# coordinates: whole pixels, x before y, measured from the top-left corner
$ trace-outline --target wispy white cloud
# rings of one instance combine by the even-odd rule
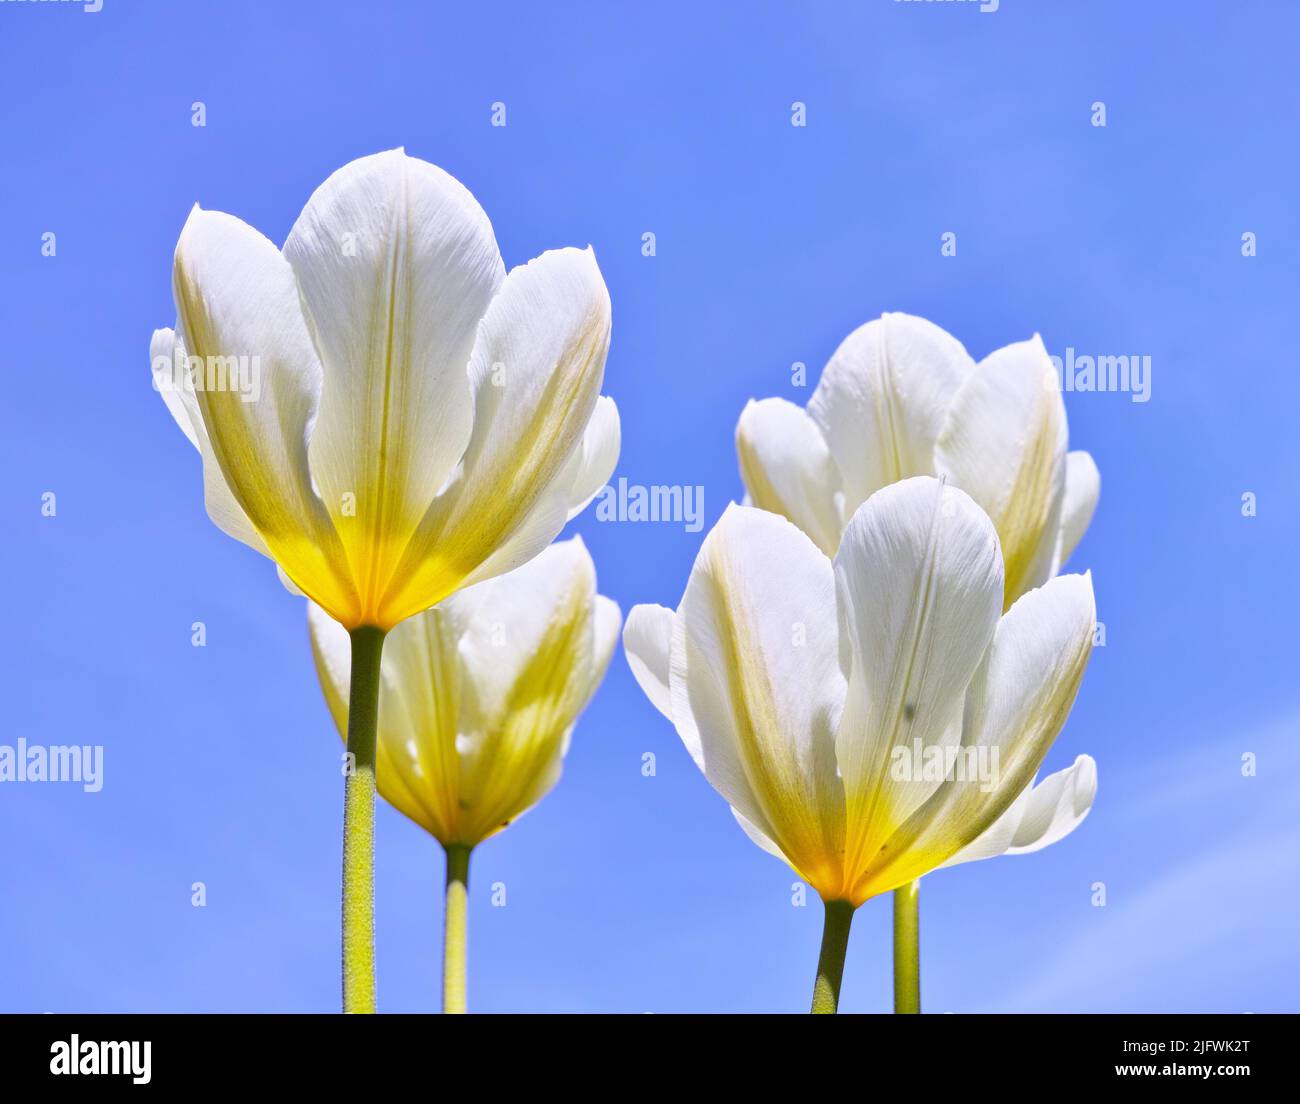
[[[1300,1008],[1300,827],[1296,814],[1300,807],[1300,719],[1290,718],[1238,741],[1230,738],[1157,765],[1140,805],[1130,804],[1124,827],[1135,853],[1143,854],[1146,840],[1169,837],[1171,817],[1200,822],[1206,842],[1152,872],[1151,880],[1135,893],[1108,885],[1109,901],[1078,922],[1051,957],[1003,1000],[1001,1011],[1294,1011]],[[1236,744],[1259,756],[1260,776],[1244,780],[1237,764]],[[1244,801],[1242,786],[1254,788]]]

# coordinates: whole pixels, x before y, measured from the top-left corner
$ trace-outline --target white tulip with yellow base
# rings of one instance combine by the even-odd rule
[[[344,1007],[356,1011],[374,1010],[371,864],[375,699],[384,633],[459,589],[518,567],[544,549],[608,478],[620,448],[617,410],[600,392],[611,325],[608,295],[591,250],[559,249],[506,273],[487,216],[465,188],[441,169],[396,150],[356,160],[332,175],[310,198],[281,249],[238,218],[194,207],[177,244],[173,278],[177,328],[155,332],[151,350],[155,383],[180,426],[201,454],[208,512],[219,528],[275,560],[286,586],[309,597],[354,637],[349,745],[356,761],[346,797],[344,881]]]
[[[966,492],[994,520],[1006,563],[1005,607],[1058,572],[1087,529],[1098,500],[1101,480],[1088,452],[1067,450],[1068,428],[1056,371],[1039,336],[1000,348],[976,364],[958,340],[923,318],[890,312],[856,330],[838,348],[827,365],[806,409],[777,397],[749,402],[738,421],[736,439],[742,477],[753,505],[786,516],[806,532],[827,555],[834,555],[848,519],[875,491],[905,478],[931,474]]]
[[[578,538],[557,543],[517,570],[461,591],[433,609],[404,621],[390,633],[382,661],[377,768],[378,793],[442,844],[448,856],[444,959],[444,1011],[465,1011],[465,956],[468,873],[471,852],[479,843],[504,829],[544,797],[558,780],[573,727],[604,675],[622,623],[616,603],[596,593],[596,573],[584,545]],[[317,669],[328,705],[341,733],[346,733],[351,664],[349,634],[314,604],[308,616]]]
[[[1068,716],[1091,651],[1095,611],[1090,577],[1065,574],[1024,595],[1003,614],[1004,561],[993,522],[966,494],[931,477],[907,479],[876,492],[850,519],[833,561],[788,520],[766,511],[733,505],[705,540],[678,610],[642,605],[632,609],[623,636],[631,667],[652,702],[673,722],[688,751],[755,843],[788,863],[826,902],[826,922],[813,1010],[835,1010],[851,915],[866,900],[909,883],[957,856],[1002,817],[1026,788]],[[990,761],[997,765],[991,780],[957,768],[936,778],[903,765],[916,743],[959,762]]]
[[[989,514],[997,530],[1005,558],[1005,608],[1059,572],[1086,531],[1098,502],[1101,478],[1088,452],[1067,450],[1068,428],[1055,369],[1039,337],[998,349],[977,364],[955,338],[924,318],[889,312],[857,329],[841,344],[828,363],[806,410],[780,398],[749,402],[736,427],[737,453],[750,502],[797,523],[829,556],[836,553],[845,524],[861,503],[880,488],[910,476],[935,475],[966,492]],[[953,862],[1037,850],[1067,835],[1086,815],[1096,791],[1096,764],[1084,755],[1072,766],[1022,794],[999,823]],[[897,988],[899,1010],[915,1010],[917,885],[908,884],[896,902],[896,955],[902,973]]]

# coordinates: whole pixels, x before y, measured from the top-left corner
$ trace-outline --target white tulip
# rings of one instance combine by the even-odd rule
[[[976,364],[956,339],[925,319],[891,312],[857,329],[841,344],[828,363],[806,410],[780,398],[749,402],[738,421],[736,441],[742,476],[753,505],[789,517],[829,555],[835,554],[845,525],[861,503],[885,485],[917,475],[938,475],[970,495],[995,523],[1006,561],[1006,606],[1053,576],[1068,559],[1089,524],[1099,496],[1100,477],[1089,453],[1067,450],[1067,423],[1056,372],[1039,336],[997,350]]]
[[[911,476],[934,475],[965,491],[994,521],[1006,561],[1005,608],[1059,572],[1086,531],[1099,499],[1100,477],[1092,457],[1085,451],[1067,451],[1067,422],[1054,367],[1039,337],[997,350],[976,365],[958,340],[923,318],[889,312],[853,332],[831,357],[806,410],[780,398],[749,402],[737,423],[736,442],[742,475],[751,503],[791,519],[829,555],[836,553],[846,523],[861,503],[882,487]],[[1069,834],[1086,817],[1096,793],[1096,767],[1091,757],[1081,756],[1061,780],[1056,775],[1024,793],[982,841],[948,864],[1036,850]]]
[[[177,328],[155,331],[151,349],[154,378],[170,411],[202,456],[208,513],[221,529],[275,560],[287,585],[313,599],[348,629],[370,626],[385,630],[465,586],[519,566],[544,548],[610,477],[619,452],[619,419],[613,401],[599,396],[610,331],[610,301],[591,249],[556,249],[506,273],[486,214],[465,187],[439,168],[397,150],[358,159],[337,171],[314,192],[281,249],[233,216],[194,207],[180,237],[173,265]]]
[[[150,348],[154,381],[171,413],[201,456],[208,514],[221,529],[274,560],[288,589],[307,596],[352,635],[353,659],[348,745],[352,767],[345,784],[343,883],[343,986],[345,1011],[374,1011],[373,820],[377,693],[384,634],[463,588],[520,567],[542,551],[609,478],[619,451],[619,418],[614,403],[600,395],[610,331],[610,301],[591,249],[552,250],[506,273],[489,220],[471,194],[447,173],[398,149],[356,160],[331,175],[310,197],[281,250],[242,220],[195,206],[180,235],[172,268],[177,327],[155,331]]]
[[[382,657],[376,774],[379,794],[445,846],[473,847],[499,832],[540,801],[558,780],[574,724],[603,678],[622,623],[617,603],[597,593],[595,569],[581,538],[556,543],[521,568],[457,593],[436,607],[403,622],[388,635]],[[346,736],[350,678],[350,641],[346,631],[315,604],[309,605],[309,624],[318,677],[340,734]]]
[[[376,772],[379,794],[440,842],[447,853],[446,933],[444,959],[444,1010],[465,1010],[466,895],[471,850],[504,829],[539,802],[558,781],[574,725],[604,676],[622,624],[618,605],[597,593],[595,569],[582,540],[576,538],[555,544],[518,569],[461,591],[436,607],[403,622],[389,634],[382,658]],[[347,631],[318,606],[309,604],[309,624],[318,676],[335,723],[346,740],[351,684],[351,643]]]
[[[1005,815],[1030,782],[1070,711],[1092,648],[1095,607],[1090,575],[1063,575],[1024,595],[1003,614],[1004,563],[996,530],[987,515],[963,492],[930,477],[915,477],[884,487],[852,515],[832,561],[802,530],[772,512],[732,505],[706,538],[677,611],[640,604],[630,613],[623,636],[631,667],[647,695],[675,726],[688,751],[754,842],[790,865],[829,905],[847,916],[867,899],[908,883],[954,858]],[[916,751],[940,770],[913,769]]]

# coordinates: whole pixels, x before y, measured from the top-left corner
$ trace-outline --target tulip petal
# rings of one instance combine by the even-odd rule
[[[962,748],[981,749],[990,763],[996,754],[997,771],[992,783],[971,777],[949,781],[890,839],[870,883],[868,896],[899,886],[941,865],[986,832],[1026,789],[1069,714],[1091,652],[1096,609],[1089,575],[1062,575],[1022,597],[1001,620],[988,653],[968,692],[962,735]]]
[[[278,579],[287,591],[296,597],[307,597],[301,590],[285,572],[284,569],[277,564],[276,566]]]
[[[849,676],[847,701],[836,739],[836,754],[844,784],[849,824],[846,868],[855,875],[869,864],[881,843],[940,787],[943,779],[913,765],[960,743],[962,706],[966,690],[995,634],[1002,598],[1002,561],[992,523],[967,495],[930,477],[916,477],[878,491],[850,520],[834,563],[845,661]]]
[[[630,610],[623,632],[624,651],[629,665],[637,682],[655,708],[671,722],[672,714],[670,683],[670,654],[675,613],[664,606],[652,604],[638,604]],[[703,769],[702,759],[697,757],[697,764]]]
[[[1056,570],[1067,562],[1090,524],[1099,500],[1100,490],[1100,475],[1092,456],[1084,450],[1074,450],[1067,453],[1064,495],[1056,560]]]
[[[307,602],[309,630],[317,672],[327,706],[345,740],[350,692],[350,642],[347,630],[313,602]]]
[[[298,292],[289,264],[268,240],[235,217],[194,208],[176,246],[174,292],[185,345],[191,355],[201,358],[207,376],[216,365],[218,378],[195,390],[196,406],[214,456],[234,498],[279,565],[298,587],[344,621],[356,613],[356,596],[337,533],[313,488],[306,447],[320,392],[320,369],[300,307]],[[239,364],[247,368],[249,387],[231,386],[228,369]]]
[[[172,329],[159,329],[154,332],[151,342],[151,361],[155,386],[179,426],[200,454],[204,479],[205,505],[210,518],[222,531],[269,557],[270,551],[234,496],[212,450],[189,373],[185,343]]]
[[[890,312],[852,332],[831,356],[809,404],[808,412],[821,429],[842,478],[845,496],[844,513],[847,517],[879,488],[911,476],[933,474],[933,452],[953,397],[973,369],[973,362],[959,341],[939,327],[919,317]]]
[[[177,359],[175,331],[169,328],[160,328],[153,331],[150,344],[151,371],[154,385],[177,424],[193,446],[201,452],[201,445],[195,427],[196,420],[201,428],[202,422],[197,413],[197,401],[194,396],[192,383],[184,357]]]
[[[763,850],[788,865],[792,865],[777,845],[741,813],[733,807],[731,810],[735,819],[750,840]]]
[[[614,400],[606,396],[600,396],[584,433],[569,496],[567,519],[571,519],[583,510],[607,483],[616,466],[621,446],[621,428],[619,414]]]
[[[670,676],[671,710],[680,736],[716,790],[782,852],[809,883],[819,888],[838,882],[843,829],[841,784],[835,774],[833,732],[845,685],[837,663],[838,638],[834,615],[834,579],[830,562],[801,530],[777,515],[732,504],[703,543],[674,623]]]
[[[783,515],[804,530],[825,554],[833,556],[840,540],[841,520],[837,499],[839,475],[820,429],[805,410],[783,399],[774,398],[748,402],[737,424],[735,439],[742,477],[753,506]]]
[[[541,798],[556,781],[570,730],[593,692],[598,648],[610,649],[618,628],[597,621],[594,566],[580,538],[557,543],[514,572],[461,591],[425,617],[446,616],[455,626],[466,686],[474,691],[462,704],[458,748],[461,761],[458,842],[475,843],[501,829]]]
[[[509,273],[481,324],[469,371],[475,399],[473,434],[458,473],[431,506],[404,555],[384,604],[383,620],[392,623],[437,602],[458,587],[514,569],[546,546],[565,524],[581,461],[581,441],[597,405],[610,331],[610,300],[591,250],[565,249],[546,253]]]
[[[475,706],[485,732],[504,714],[523,672],[532,664],[542,643],[564,617],[585,621],[595,593],[595,574],[591,559],[580,537],[555,543],[520,569],[458,592],[438,607],[454,626],[467,671],[473,676],[476,690]],[[584,671],[589,666],[595,641],[589,632],[583,639],[571,642],[581,652]]]
[[[1034,788],[1032,782],[1015,799],[1002,815],[997,818],[979,837],[941,864],[943,868],[1004,855],[1011,844],[1024,817]]]
[[[1079,755],[1071,767],[1054,773],[1032,788],[1024,816],[1007,851],[1008,854],[1026,854],[1040,850],[1061,840],[1079,826],[1089,813],[1096,796],[1097,774],[1095,761],[1088,755]]]
[[[310,445],[312,472],[343,539],[367,612],[376,611],[408,540],[462,455],[471,435],[473,412],[467,367],[479,323],[505,275],[488,217],[467,190],[443,170],[396,150],[355,160],[330,176],[312,195],[289,235],[283,251],[296,276],[325,375],[319,416]]]
[[[935,449],[936,470],[972,497],[990,516],[997,530],[1006,564],[1005,608],[1051,576],[1065,484],[1066,420],[1055,371],[1039,336],[999,349],[981,361],[958,393]]]
[[[1023,854],[1040,850],[1070,834],[1087,817],[1096,793],[1096,764],[1090,756],[1080,755],[1071,766],[1025,788],[1008,809],[980,836],[942,865],[947,867],[1006,854]]]

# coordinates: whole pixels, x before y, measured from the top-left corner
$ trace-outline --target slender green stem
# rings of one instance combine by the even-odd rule
[[[920,1013],[919,917],[919,900],[920,878],[895,890],[893,896],[894,942],[894,993],[895,1013],[914,1014]]]
[[[811,1009],[813,1014],[832,1014],[837,1011],[845,957],[854,910],[854,906],[846,901],[827,901],[825,905],[825,920]]]
[[[351,631],[351,673],[347,744],[350,769],[346,775],[342,882],[342,947],[343,1009],[345,1013],[372,1013],[376,1011],[374,956],[374,910],[373,877],[375,771],[381,658],[385,632],[377,628],[364,626]]]
[[[471,847],[463,845],[447,845],[446,849],[446,894],[444,928],[443,981],[443,1013],[463,1014],[466,1010],[466,970],[468,881]]]

